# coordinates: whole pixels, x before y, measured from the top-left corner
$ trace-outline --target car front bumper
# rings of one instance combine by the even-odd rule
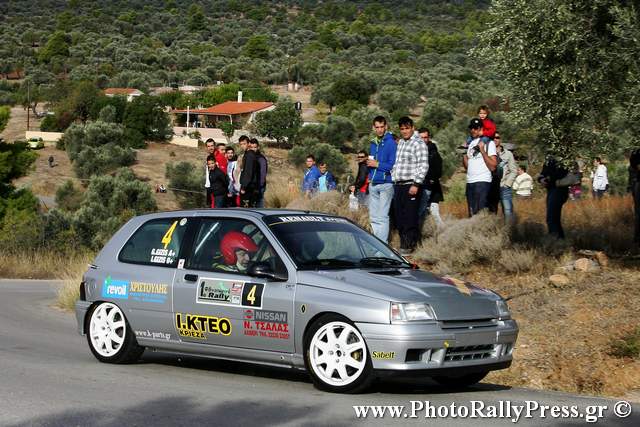
[[[513,320],[498,321],[491,327],[464,326],[456,328],[442,328],[439,323],[378,324],[362,323],[356,324],[366,340],[374,369],[381,371],[397,371],[417,374],[417,371],[427,371],[435,373],[463,374],[473,372],[503,369],[510,365],[518,331],[517,323]]]

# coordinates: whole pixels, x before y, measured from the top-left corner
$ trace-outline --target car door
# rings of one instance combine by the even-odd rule
[[[259,262],[269,264],[273,270],[286,272],[286,268],[259,226],[250,220],[218,217],[204,217],[199,219],[185,264],[178,266],[173,288],[175,330],[183,341],[272,351],[293,352],[294,340],[292,329],[295,285],[287,281],[275,281],[248,276],[247,269],[251,264]]]
[[[178,340],[172,325],[172,298],[171,287],[174,280],[181,245],[185,236],[188,225],[191,220],[185,217],[167,217],[152,219],[141,225],[131,236],[123,246],[118,255],[117,262],[111,264],[102,272],[100,297],[118,304],[125,312],[137,338],[165,341]]]

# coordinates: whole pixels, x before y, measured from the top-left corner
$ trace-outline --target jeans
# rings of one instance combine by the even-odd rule
[[[423,221],[427,214],[429,210],[430,203],[431,191],[425,188],[419,190],[422,191],[422,194],[418,210],[418,216],[421,222]]]
[[[394,189],[393,184],[389,183],[383,183],[385,184],[369,185],[369,216],[373,234],[381,240],[387,243],[389,232],[389,214],[390,208],[394,195]]]
[[[568,199],[568,187],[556,188],[558,187],[548,189],[547,194],[547,211],[546,218],[549,234],[553,235],[563,240],[565,236],[561,221],[561,213],[563,205]]]
[[[507,220],[511,219],[513,215],[513,200],[512,189],[509,187],[500,187],[500,199],[502,206],[504,216],[506,221]]]
[[[466,196],[468,205],[469,215],[470,217],[478,213],[482,210],[488,208],[488,200],[491,187],[491,182],[477,182],[475,183],[470,183],[466,184]]]
[[[369,196],[367,193],[363,193],[363,192],[358,191],[355,193],[358,200],[359,206],[368,206],[369,200]]]
[[[418,212],[421,199],[423,195],[421,190],[419,189],[416,195],[410,195],[409,191],[412,186],[411,184],[399,184],[394,186],[394,200],[393,200],[395,216],[395,222],[399,232],[401,249],[414,250],[420,238],[420,232]]]
[[[634,203],[635,222],[635,226],[634,241],[640,246],[640,181],[637,182],[635,182],[632,188],[632,192]]]
[[[259,208],[264,208],[264,196],[266,191],[266,187],[262,187],[258,192],[257,196],[256,207]]]
[[[214,195],[213,197],[214,201],[213,208],[225,208],[226,206],[226,199],[227,197],[224,193],[223,195],[217,196]]]

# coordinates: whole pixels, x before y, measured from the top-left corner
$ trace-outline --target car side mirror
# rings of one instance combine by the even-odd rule
[[[254,277],[263,278],[274,281],[285,281],[289,279],[286,273],[285,274],[274,272],[272,268],[268,263],[263,262],[259,262],[251,265],[247,272],[250,276]]]

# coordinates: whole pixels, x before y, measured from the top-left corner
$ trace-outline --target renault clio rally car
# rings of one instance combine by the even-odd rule
[[[224,209],[156,213],[132,218],[107,243],[84,275],[75,309],[79,333],[86,334],[90,350],[101,362],[122,363],[136,361],[145,349],[266,364],[307,370],[317,388],[334,392],[356,392],[365,389],[375,377],[385,375],[426,376],[444,384],[463,386],[478,382],[490,371],[510,367],[518,329],[504,300],[494,292],[458,280],[442,278],[416,268],[381,241],[345,218],[307,211]]]

